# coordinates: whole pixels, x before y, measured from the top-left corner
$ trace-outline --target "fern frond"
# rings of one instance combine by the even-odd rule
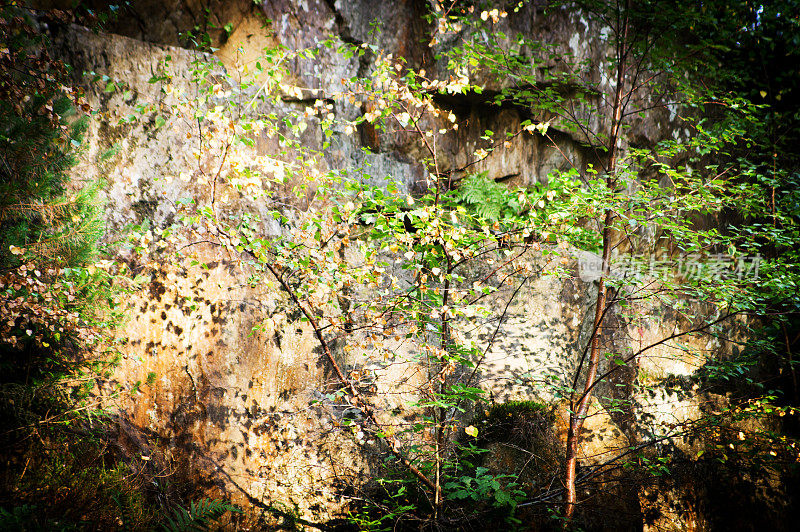
[[[169,532],[192,532],[208,530],[212,521],[218,518],[226,512],[229,511],[237,513],[241,512],[238,508],[225,501],[209,499],[201,499],[192,502],[188,508],[179,507],[174,510],[171,515],[165,517],[165,521],[161,525],[162,530]]]
[[[508,188],[490,179],[485,172],[468,176],[461,184],[456,195],[457,199],[473,209],[478,216],[492,222],[498,221],[502,216],[503,212],[509,208],[508,199],[509,193]]]
[[[478,215],[488,220],[493,222],[498,220],[500,216],[501,210],[501,205],[498,203],[490,201],[484,202],[486,203],[479,204],[477,209]]]

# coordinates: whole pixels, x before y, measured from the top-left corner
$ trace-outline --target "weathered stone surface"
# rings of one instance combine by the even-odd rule
[[[315,351],[315,341],[308,324],[298,322],[280,294],[255,291],[240,282],[238,268],[223,255],[207,248],[194,254],[209,265],[208,269],[186,264],[160,264],[143,283],[141,292],[130,301],[132,318],[124,329],[129,341],[123,349],[124,357],[109,386],[120,383],[123,394],[119,400],[120,409],[133,425],[159,437],[172,454],[173,466],[189,477],[212,481],[243,502],[296,503],[303,514],[324,519],[340,505],[329,475],[345,478],[357,471],[368,479],[368,464],[359,454],[348,429],[335,428],[340,415],[317,401],[329,382],[325,361]]]

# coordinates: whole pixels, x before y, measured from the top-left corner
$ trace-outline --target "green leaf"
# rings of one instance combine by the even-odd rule
[[[500,505],[504,505],[509,504],[512,500],[511,496],[505,491],[501,490],[497,490],[494,495],[496,502]]]

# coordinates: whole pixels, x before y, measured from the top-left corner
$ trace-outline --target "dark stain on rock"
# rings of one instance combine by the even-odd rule
[[[209,405],[206,407],[210,421],[223,430],[227,427],[230,409],[229,407],[220,405]]]
[[[164,284],[157,280],[153,280],[150,284],[150,293],[151,299],[154,299],[161,302],[161,298],[166,292],[166,288]]]

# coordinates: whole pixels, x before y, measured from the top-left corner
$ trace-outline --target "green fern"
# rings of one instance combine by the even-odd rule
[[[509,202],[509,189],[487,177],[486,173],[471,175],[464,179],[456,193],[456,198],[463,203],[478,216],[492,222],[499,221],[510,207]]]
[[[171,516],[166,517],[166,521],[160,525],[162,529],[168,532],[192,532],[209,530],[211,522],[219,517],[227,511],[242,513],[239,509],[227,502],[209,499],[201,499],[198,501],[193,501],[188,508],[179,507],[174,510]]]

